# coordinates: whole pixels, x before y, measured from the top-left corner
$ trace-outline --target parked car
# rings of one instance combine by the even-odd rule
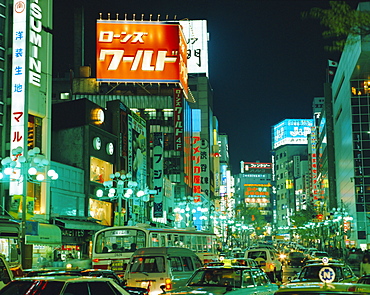
[[[354,274],[352,270],[348,265],[341,263],[315,263],[313,264],[309,264],[303,267],[299,273],[293,278],[288,278],[288,282],[284,284],[303,282],[321,282],[319,275],[320,274],[320,270],[324,268],[328,269],[328,268],[332,269],[335,274],[334,282],[340,282],[355,283],[358,281],[358,277]]]
[[[267,294],[273,294],[278,289],[277,285],[272,283],[264,272],[260,268],[241,266],[214,266],[210,267],[203,267],[195,271],[185,286],[171,291],[172,292],[167,292],[167,295],[206,294],[221,295],[225,294],[232,295]]]
[[[76,294],[81,295],[115,295],[119,294],[124,295],[129,295],[129,293],[111,279],[107,278],[87,277],[52,276],[47,276],[43,277],[31,277],[19,278],[12,281],[0,290],[0,295],[17,295],[26,294],[49,295],[51,294],[56,295]]]
[[[305,257],[303,253],[301,252],[290,252],[287,257],[286,260],[288,264],[289,265],[293,267],[299,267],[303,266]]]
[[[263,269],[268,276],[272,282],[281,281],[282,281],[282,272],[283,274],[282,265],[281,263],[278,259],[276,252],[271,250],[267,248],[257,248],[255,249],[250,249],[246,250],[245,254],[245,258],[251,258],[258,262],[261,269]]]

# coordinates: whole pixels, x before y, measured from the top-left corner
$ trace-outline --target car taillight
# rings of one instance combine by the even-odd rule
[[[172,283],[171,279],[167,278],[165,281],[165,284],[166,290],[171,290],[172,288]]]

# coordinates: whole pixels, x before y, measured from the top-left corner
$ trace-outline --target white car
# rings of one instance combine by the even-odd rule
[[[260,266],[265,272],[268,276],[272,282],[281,281],[282,281],[282,275],[283,271],[282,268],[282,264],[279,260],[275,251],[271,250],[267,248],[255,248],[257,249],[252,249],[246,250],[245,254],[245,258],[251,258],[258,262]]]
[[[259,267],[233,266],[213,266],[209,267],[204,267],[196,270],[185,286],[165,293],[168,295],[200,295],[221,295],[225,294],[230,295],[249,295],[253,294],[266,295],[271,295],[278,290],[278,286],[272,283],[264,272]]]
[[[52,277],[28,277],[16,279],[12,281],[8,284],[0,291],[0,295],[30,294],[47,295],[53,294],[54,295],[65,295],[69,294],[88,295],[102,294],[107,295],[129,295],[129,293],[120,286],[112,279],[108,278],[86,277],[60,276]]]

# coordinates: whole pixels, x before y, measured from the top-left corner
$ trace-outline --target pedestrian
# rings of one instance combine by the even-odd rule
[[[360,274],[361,276],[364,275],[370,274],[370,259],[369,255],[365,254],[363,257],[362,262],[360,264]]]

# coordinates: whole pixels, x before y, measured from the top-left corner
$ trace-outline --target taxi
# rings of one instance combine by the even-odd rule
[[[351,295],[370,294],[370,286],[365,284],[335,282],[339,279],[336,276],[337,272],[332,266],[328,264],[328,260],[324,259],[324,267],[320,269],[317,275],[319,280],[318,282],[304,282],[290,283],[282,285],[279,290],[274,293],[277,295],[332,295],[336,294]]]
[[[326,257],[324,257],[321,263],[317,263],[309,264],[303,267],[299,273],[294,277],[292,279],[288,278],[288,282],[283,285],[294,283],[303,282],[320,282],[321,280],[320,276],[333,277],[333,282],[351,283],[355,283],[358,281],[358,277],[357,277],[349,266],[343,263],[333,263]]]
[[[200,268],[196,270],[185,286],[178,288],[166,293],[166,295],[186,295],[199,295],[200,293],[203,295],[221,295],[225,294],[232,295],[247,295],[251,294],[268,295],[272,295],[278,290],[278,286],[272,283],[264,272],[258,267],[253,267],[234,265],[228,266],[220,265],[218,266],[209,266]]]
[[[277,295],[332,295],[336,294],[351,295],[370,294],[370,285],[363,284],[343,283],[333,283],[315,282],[313,283],[299,283],[286,285],[282,285],[279,290],[274,293]]]

